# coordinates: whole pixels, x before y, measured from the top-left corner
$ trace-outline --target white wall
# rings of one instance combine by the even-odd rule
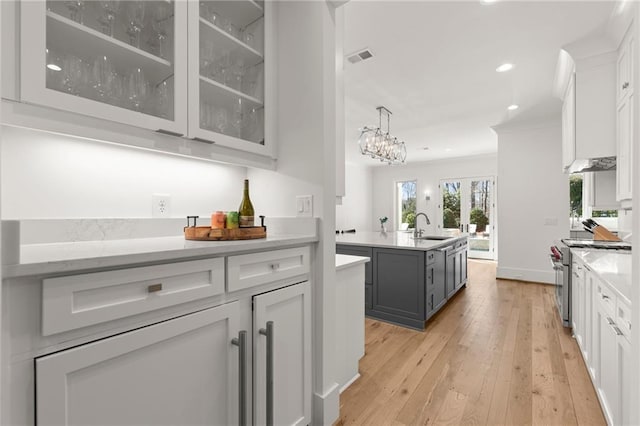
[[[342,199],[342,205],[336,205],[336,230],[355,229],[359,231],[370,231],[372,228],[372,218],[371,214],[373,202],[373,197],[372,168],[353,163],[346,163],[345,172],[345,195]]]
[[[1,149],[1,203],[3,219],[70,218],[138,218],[151,217],[151,197],[153,193],[167,193],[171,195],[171,217],[185,217],[192,214],[207,218],[214,210],[236,210],[241,202],[243,182],[247,174],[246,168],[186,158],[72,137],[12,127],[2,126],[3,135]]]
[[[563,174],[561,164],[562,152],[560,120],[553,120],[542,122],[499,127],[495,128],[498,135],[498,193],[499,205],[498,214],[500,255],[498,261],[497,277],[549,283],[555,282],[555,276],[549,263],[549,248],[555,240],[568,237],[570,224],[568,215],[569,197],[568,175]]]
[[[428,233],[437,233],[439,194],[438,184],[441,179],[470,177],[493,176],[497,175],[497,155],[478,156],[416,163],[412,163],[402,166],[378,166],[373,168],[373,204],[371,222],[374,230],[378,230],[380,217],[386,216],[390,219],[387,225],[388,229],[396,229],[398,220],[394,216],[395,206],[394,202],[396,182],[417,179],[417,211],[426,213],[432,225],[425,226],[420,218],[420,226]],[[430,201],[425,201],[425,192],[430,193]]]

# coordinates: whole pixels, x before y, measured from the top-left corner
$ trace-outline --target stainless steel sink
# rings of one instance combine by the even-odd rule
[[[414,239],[419,240],[445,240],[453,238],[454,237],[448,236],[428,235],[427,236],[413,237]]]

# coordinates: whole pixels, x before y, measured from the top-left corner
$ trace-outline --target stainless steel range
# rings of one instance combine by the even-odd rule
[[[555,273],[556,297],[556,301],[559,313],[565,327],[569,327],[571,323],[571,281],[572,273],[571,268],[572,262],[570,249],[575,248],[601,250],[631,250],[632,246],[630,243],[621,241],[604,241],[580,239],[563,239],[555,244],[551,249],[550,259]]]

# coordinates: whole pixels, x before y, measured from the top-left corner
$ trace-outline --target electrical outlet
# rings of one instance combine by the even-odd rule
[[[152,218],[167,218],[171,216],[171,198],[170,194],[152,194]]]
[[[303,196],[296,196],[296,217],[313,217],[313,195],[305,195]]]

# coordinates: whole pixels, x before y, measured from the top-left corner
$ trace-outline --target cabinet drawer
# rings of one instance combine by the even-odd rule
[[[611,317],[612,319],[615,318],[615,311],[616,297],[612,290],[606,285],[598,281],[596,285],[596,295],[598,302]]]
[[[624,302],[618,297],[617,304],[616,313],[616,317],[615,321],[618,327],[626,338],[630,341],[631,337],[631,308]]]
[[[82,327],[113,320],[224,293],[224,262],[223,258],[210,259],[134,268],[61,277],[43,280],[42,332],[45,336]]]
[[[296,248],[227,257],[227,292],[236,291],[308,273],[310,269],[309,262],[310,252],[309,247]]]

